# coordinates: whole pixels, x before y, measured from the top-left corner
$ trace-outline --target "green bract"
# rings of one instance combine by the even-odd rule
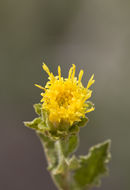
[[[73,135],[78,133],[79,132],[79,128],[83,126],[88,122],[88,118],[81,118],[81,121],[77,122],[70,126],[68,123],[62,122],[57,126],[56,124],[56,126],[50,122],[48,118],[48,112],[42,109],[42,105],[39,103],[34,105],[35,112],[37,113],[39,117],[34,119],[33,121],[29,122],[24,122],[25,126],[26,126],[35,130],[54,140],[57,140],[63,138],[67,138],[69,134],[70,135]],[[93,107],[93,105],[91,102],[91,106]],[[89,103],[90,105],[90,102]]]

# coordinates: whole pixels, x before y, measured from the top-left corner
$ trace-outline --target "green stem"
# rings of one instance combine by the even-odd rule
[[[55,179],[61,187],[62,190],[71,190],[70,187],[70,174],[68,170],[67,169],[64,171],[65,172],[56,176],[55,175]],[[58,160],[59,158],[58,162],[61,163],[62,163],[63,159],[65,159],[65,157],[63,153],[61,145],[61,141],[60,140],[55,143],[55,147],[57,151],[58,155]]]
[[[70,185],[70,175],[68,170],[66,169],[62,171],[62,172],[58,174],[54,174],[54,171],[59,165],[62,166],[62,161],[65,160],[65,157],[62,149],[61,142],[60,140],[56,141],[54,141],[47,137],[42,134],[38,134],[38,135],[40,138],[41,142],[43,146],[44,151],[49,168],[51,176],[54,182],[58,189],[63,190],[71,190]],[[66,143],[65,141],[64,143]]]

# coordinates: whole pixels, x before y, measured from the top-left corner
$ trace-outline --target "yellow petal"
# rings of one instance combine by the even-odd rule
[[[95,110],[95,108],[93,107],[89,109],[85,112],[87,113]]]
[[[51,74],[50,71],[46,64],[44,62],[42,66],[43,68],[47,73],[50,77]]]
[[[72,77],[72,81],[74,79],[75,75],[76,66],[73,64],[73,68]]]
[[[58,66],[58,71],[59,79],[61,79],[61,68],[62,67]]]
[[[80,72],[78,78],[78,82],[80,83],[82,79],[83,74],[83,70],[80,70]]]
[[[41,89],[46,90],[45,88],[40,85],[36,84],[35,85],[35,86]]]
[[[91,87],[90,86],[96,81],[94,79],[93,81],[94,75],[95,74],[93,74],[90,79],[87,85],[87,89]]]
[[[72,66],[69,71],[68,79],[70,79],[72,74],[73,68],[73,66]]]

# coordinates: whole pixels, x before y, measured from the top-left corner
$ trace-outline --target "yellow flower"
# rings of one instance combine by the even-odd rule
[[[60,124],[60,122],[65,122],[70,124],[71,125],[75,122],[77,122],[81,120],[81,118],[84,118],[86,113],[94,110],[94,107],[89,108],[89,104],[86,102],[91,96],[92,92],[93,91],[89,89],[91,85],[96,81],[94,79],[93,81],[94,76],[93,74],[89,81],[86,88],[83,86],[81,81],[83,74],[83,70],[81,70],[79,74],[78,79],[75,76],[75,72],[76,68],[74,64],[72,66],[69,71],[68,78],[63,78],[61,75],[61,69],[59,65],[58,68],[58,76],[54,76],[50,71],[48,67],[44,64],[43,63],[43,68],[47,73],[49,76],[48,78],[49,80],[45,86],[45,88],[39,85],[35,84],[38,87],[44,91],[41,95],[42,97],[41,102],[43,102],[42,107],[43,109],[48,111],[49,115],[49,121],[56,125]]]

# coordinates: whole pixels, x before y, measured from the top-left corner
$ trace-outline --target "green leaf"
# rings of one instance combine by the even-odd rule
[[[71,135],[73,136],[69,136],[69,137],[65,139],[61,139],[60,142],[62,151],[64,156],[67,157],[75,151],[78,145],[78,135]]]
[[[80,121],[76,124],[80,127],[84,127],[88,121],[88,118],[86,116],[85,118],[81,118],[81,121]]]
[[[89,154],[86,156],[81,156],[80,159],[80,168],[76,170],[74,174],[74,178],[78,187],[79,187],[82,189],[86,187],[88,189],[93,186],[96,186],[100,184],[100,177],[106,175],[108,172],[108,170],[106,166],[106,162],[107,164],[110,158],[109,148],[110,146],[110,140],[109,140],[102,143],[92,147],[89,151]]]
[[[78,134],[79,130],[79,129],[78,125],[72,125],[69,129],[69,133],[73,135],[74,135]]]
[[[33,105],[33,106],[36,113],[37,114],[40,116],[41,116],[42,120],[46,123],[47,126],[48,124],[48,114],[46,110],[42,109],[42,104],[40,103],[36,104]]]
[[[24,122],[24,125],[27,127],[37,130],[39,129],[38,126],[42,121],[40,117],[39,118],[35,118],[33,121],[29,122]]]
[[[70,170],[75,170],[79,168],[80,167],[79,160],[75,157],[77,156],[73,155],[72,158],[69,159],[68,164]]]
[[[44,132],[48,130],[49,130],[46,126],[44,122],[41,118],[40,116],[39,118],[35,118],[33,121],[29,122],[24,122],[24,124],[25,126],[40,132]]]
[[[42,106],[39,102],[38,104],[34,104],[33,106],[36,113],[36,114],[41,115]]]

